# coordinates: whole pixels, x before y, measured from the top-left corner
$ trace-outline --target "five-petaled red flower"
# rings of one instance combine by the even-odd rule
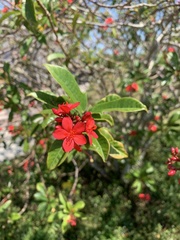
[[[64,140],[62,145],[63,149],[65,152],[69,152],[74,149],[78,150],[79,151],[81,150],[79,146],[82,145],[86,144],[86,139],[83,133],[85,130],[85,125],[84,123],[80,121],[78,122],[74,125],[71,118],[69,117],[64,117],[62,120],[62,126],[58,125],[53,133],[54,138],[58,139],[59,140]]]
[[[52,110],[54,114],[59,116],[69,114],[71,110],[77,107],[80,103],[81,102],[78,102],[74,103],[71,104],[71,103],[58,104],[58,109],[54,108],[52,108]]]

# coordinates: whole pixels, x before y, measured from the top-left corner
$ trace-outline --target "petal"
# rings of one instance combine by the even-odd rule
[[[74,135],[74,139],[73,137],[75,143],[78,145],[82,145],[86,144],[87,141],[84,135]]]
[[[52,135],[53,135],[54,138],[60,140],[61,140],[67,137],[68,135],[69,137],[69,134],[66,130],[62,129],[60,126],[56,129],[55,130]]]
[[[78,122],[78,124],[77,122],[73,128],[73,130],[74,130],[76,134],[81,134],[84,130],[85,132],[85,124],[82,122]]]
[[[62,121],[62,127],[68,132],[70,132],[71,131],[73,127],[73,123],[70,117],[64,117]]]
[[[69,151],[73,150],[74,146],[74,140],[71,138],[65,138],[62,145],[64,151],[67,152],[71,152]]]
[[[55,115],[59,115],[59,113],[58,109],[52,108],[52,110]]]
[[[61,111],[64,113],[69,114],[70,110],[70,108],[66,105],[61,105]]]
[[[81,147],[75,143],[74,146],[75,149],[80,152],[82,151]]]
[[[88,119],[86,125],[86,129],[91,129],[96,126],[95,123],[94,119],[93,118],[89,118],[91,119]]]
[[[94,138],[98,138],[98,134],[97,136],[96,132],[92,131],[91,134]]]
[[[92,136],[89,134],[88,133],[89,144],[92,145]]]
[[[71,110],[77,107],[78,105],[79,107],[80,102],[78,102],[71,104],[67,104],[67,105],[69,108]]]

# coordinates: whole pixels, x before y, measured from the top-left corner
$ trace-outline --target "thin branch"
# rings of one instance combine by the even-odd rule
[[[74,163],[75,170],[75,174],[74,175],[75,179],[71,190],[69,194],[69,198],[70,200],[75,192],[76,187],[78,182],[79,170],[78,166],[75,160],[73,159],[72,158],[73,165]]]

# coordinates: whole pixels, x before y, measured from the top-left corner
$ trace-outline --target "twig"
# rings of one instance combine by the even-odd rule
[[[73,159],[72,158],[73,165],[74,163],[75,170],[75,174],[74,175],[75,179],[71,190],[69,194],[69,198],[70,200],[75,192],[76,187],[78,182],[79,169],[77,164],[75,160]]]

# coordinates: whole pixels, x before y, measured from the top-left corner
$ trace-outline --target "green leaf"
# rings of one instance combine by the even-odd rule
[[[48,216],[47,222],[49,223],[53,222],[57,214],[56,212],[52,213]]]
[[[85,206],[85,205],[84,201],[77,201],[79,202],[75,203],[73,207],[74,211],[77,211],[84,208]]]
[[[107,114],[93,113],[95,114],[92,114],[93,117],[95,121],[103,122],[107,122],[108,123],[112,126],[114,125],[114,121],[111,115]]]
[[[110,143],[111,147],[110,149],[110,153],[109,155],[114,158],[117,159],[123,159],[128,157],[128,155],[125,149],[123,144],[120,142],[115,140]]]
[[[108,95],[100,100],[100,101],[97,102],[96,105],[102,103],[106,102],[110,102],[121,99],[121,97],[119,95],[115,94],[110,94]]]
[[[29,38],[24,42],[23,43],[22,45],[21,43],[20,52],[21,57],[25,55],[28,51],[33,39],[31,36],[30,38]]]
[[[79,18],[79,13],[76,13],[74,16],[72,24],[73,28],[73,31],[75,31],[76,26],[78,18]]]
[[[49,170],[53,170],[54,169],[58,166],[62,164],[66,159],[67,158],[69,153],[64,152],[62,148],[62,141],[56,140],[55,140],[51,147],[49,153],[48,151],[47,163],[47,167]]]
[[[0,206],[0,213],[1,213],[5,210],[11,205],[12,201],[10,200],[8,200]]]
[[[140,193],[142,190],[142,182],[139,180],[137,179],[133,182],[132,187],[133,188],[135,193]]]
[[[20,219],[21,218],[21,214],[16,212],[12,212],[14,213],[11,213],[10,218],[12,221],[16,221]]]
[[[36,189],[40,192],[45,196],[46,196],[46,189],[44,184],[40,182],[36,184]]]
[[[169,119],[168,124],[169,126],[174,125],[179,119],[180,121],[180,111],[176,111],[178,112],[173,113]]]
[[[105,162],[108,156],[110,148],[109,141],[108,143],[107,139],[98,132],[98,137],[97,139],[93,138],[93,143],[94,144],[90,145],[89,149],[96,152],[101,157],[104,162]]]
[[[41,124],[41,125],[43,129],[47,127],[51,122],[53,122],[56,117],[52,112],[51,114],[47,115],[46,116],[42,123]]]
[[[64,98],[62,97],[58,97],[53,93],[49,91],[40,90],[42,91],[32,92],[31,93],[27,95],[31,97],[32,97],[43,103],[47,104],[53,107],[57,107],[59,103],[60,104],[61,104],[65,102]]]
[[[67,199],[65,197],[62,193],[59,193],[59,199],[64,208],[67,209]]]
[[[25,139],[23,143],[23,150],[26,154],[29,150],[29,143],[27,139]]]
[[[34,25],[38,22],[36,22],[35,11],[34,4],[33,0],[26,0],[25,3],[25,17],[30,24]]]
[[[102,102],[97,104],[90,109],[91,112],[93,113],[97,113],[113,111],[128,112],[133,112],[145,110],[146,112],[147,110],[146,106],[139,101],[133,98],[129,97],[125,97],[120,99],[106,102]]]
[[[78,110],[82,112],[84,112],[86,108],[87,102],[87,97],[85,93],[82,93],[74,77],[66,68],[60,67],[56,65],[45,64],[45,66],[52,76],[63,89],[69,97],[70,98],[72,103],[79,102],[80,102],[80,106],[77,107]]]
[[[63,234],[67,231],[69,227],[69,223],[67,222],[69,218],[69,215],[65,216],[65,218],[64,216],[63,221],[61,225],[61,230]]]
[[[103,128],[99,128],[98,130],[101,134],[102,135],[105,137],[110,144],[110,151],[109,155],[114,158],[116,159],[120,159],[127,158],[128,156],[128,155],[125,149],[123,144],[121,142],[114,140],[114,139],[107,128],[101,127]]]
[[[3,14],[2,16],[1,14],[0,23],[0,24],[6,19],[12,15],[14,15],[14,17],[20,15],[20,12],[18,11],[8,11],[8,12]]]
[[[34,194],[34,198],[38,201],[43,201],[44,202],[48,201],[47,197],[41,193],[39,192],[38,192]]]
[[[42,202],[38,204],[38,206],[37,210],[41,212],[42,212],[43,216],[47,210],[48,206],[48,203],[46,202]]]
[[[49,54],[47,57],[47,61],[49,62],[56,59],[61,58],[65,58],[65,55],[61,53],[51,53],[53,54]]]

